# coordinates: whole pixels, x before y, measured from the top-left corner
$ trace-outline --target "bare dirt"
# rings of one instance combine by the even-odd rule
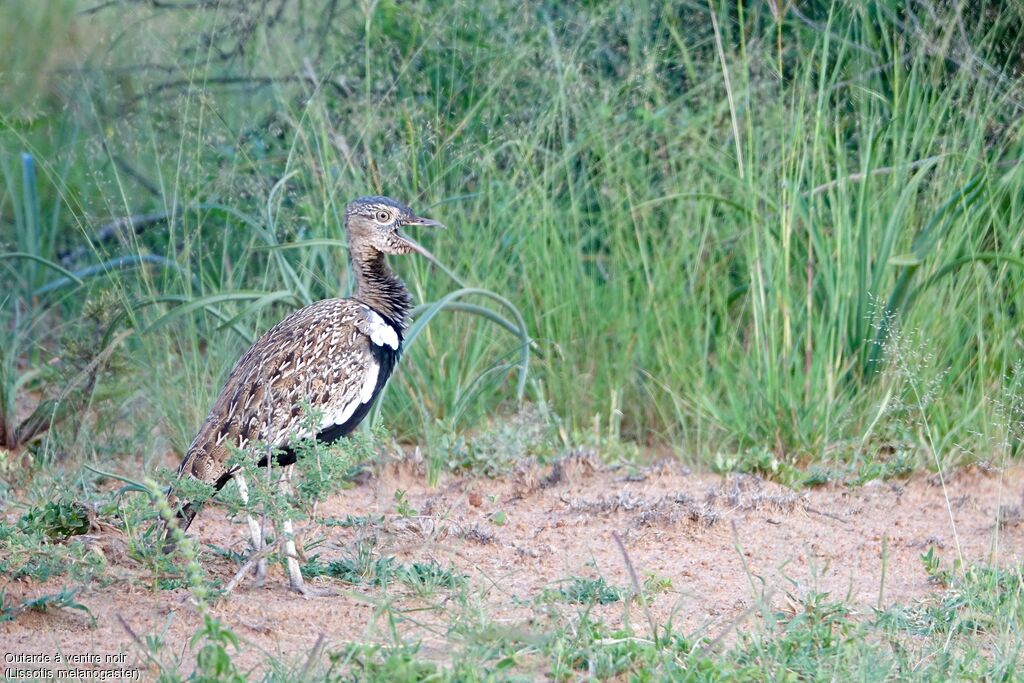
[[[796,492],[751,476],[692,474],[676,464],[656,466],[632,475],[596,466],[587,458],[575,458],[553,468],[527,468],[500,481],[453,477],[430,489],[412,465],[395,466],[321,505],[319,516],[380,515],[384,520],[364,527],[319,527],[305,539],[324,541],[315,551],[324,562],[355,555],[357,544],[375,536],[374,552],[406,562],[430,559],[468,575],[467,602],[448,599],[450,592],[419,598],[403,587],[350,586],[331,579],[312,579],[312,586],[337,588],[339,595],[306,600],[288,591],[283,570],[273,565],[267,587],[256,589],[248,579],[212,610],[243,640],[239,662],[257,668],[267,655],[300,667],[322,632],[326,651],[337,651],[350,642],[393,642],[385,603],[398,610],[398,633],[422,641],[422,654],[440,659],[463,637],[448,630],[455,619],[473,629],[494,628],[523,636],[542,630],[551,604],[537,600],[546,589],[558,589],[569,576],[602,577],[612,586],[631,587],[630,571],[614,536],[618,534],[640,581],[652,573],[671,581],[671,588],[653,595],[650,619],[684,632],[726,637],[758,620],[762,605],[785,609],[810,591],[827,592],[834,598],[862,608],[917,601],[939,590],[926,575],[920,557],[931,546],[948,568],[954,560],[1006,565],[1024,560],[1024,524],[1020,523],[1024,468],[989,473],[974,469],[948,475],[944,487],[933,474],[850,488],[831,486]],[[69,610],[22,614],[16,621],[0,625],[0,651],[18,653],[46,652],[127,653],[129,663],[147,666],[135,637],[159,634],[187,672],[195,653],[189,638],[200,622],[187,589],[150,592],[146,574],[118,551],[117,536],[100,540],[117,581],[88,589],[77,598],[96,616],[95,628],[80,612]],[[245,553],[247,548],[245,520],[228,518],[222,508],[207,508],[190,530],[204,542]],[[613,627],[629,620],[638,633],[649,631],[648,617],[635,602],[597,606],[591,613]],[[9,601],[55,591],[60,585],[0,581]],[[207,572],[227,583],[239,565],[209,552],[202,555]],[[394,493],[401,488],[416,515],[397,515]],[[561,604],[565,614],[584,609],[580,605]],[[495,513],[504,513],[504,524],[495,524]]]

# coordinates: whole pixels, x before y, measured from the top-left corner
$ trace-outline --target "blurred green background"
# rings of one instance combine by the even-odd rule
[[[420,304],[466,286],[490,289],[518,309],[533,340],[524,401],[559,446],[584,443],[626,453],[649,447],[703,466],[783,471],[878,461],[910,467],[996,461],[1014,450],[1022,421],[1019,403],[1024,222],[1022,4],[1017,2],[669,2],[340,2],[336,0],[52,0],[0,4],[0,346],[0,409],[8,461],[23,443],[36,463],[68,458],[130,457],[147,466],[187,447],[231,366],[246,345],[279,318],[306,302],[350,291],[342,219],[345,203],[361,194],[387,193],[451,227],[423,240],[452,274],[417,257],[393,260]],[[437,463],[472,463],[475,437],[523,410],[516,397],[521,349],[518,336],[465,308],[438,311],[411,345],[382,408],[382,422],[401,441],[423,443]],[[491,298],[468,296],[459,301],[487,307],[514,325],[514,312]]]

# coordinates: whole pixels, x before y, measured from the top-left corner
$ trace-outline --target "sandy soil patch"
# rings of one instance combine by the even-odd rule
[[[945,562],[1020,563],[1024,554],[1024,527],[1013,514],[1024,489],[1024,468],[991,473],[974,470],[957,472],[942,486],[934,476],[918,475],[908,480],[872,483],[856,489],[832,486],[797,492],[752,477],[693,474],[674,464],[656,466],[634,475],[598,467],[586,459],[572,459],[553,469],[529,468],[501,480],[451,478],[431,489],[411,466],[393,467],[320,506],[320,516],[339,519],[349,515],[380,515],[383,520],[361,527],[326,526],[316,529],[317,553],[324,562],[354,555],[359,544],[375,536],[374,553],[407,561],[435,560],[468,576],[467,600],[494,625],[522,635],[544,629],[544,610],[535,599],[570,576],[603,577],[612,586],[629,587],[632,580],[613,534],[619,534],[640,577],[652,573],[670,580],[673,588],[656,594],[651,607],[656,622],[672,620],[678,630],[715,636],[752,625],[759,617],[759,603],[785,608],[790,599],[816,590],[867,608],[879,604],[884,565],[883,605],[912,602],[934,592],[919,557],[930,545]],[[283,572],[273,565],[267,587],[256,588],[248,581],[213,609],[246,643],[238,661],[257,667],[267,653],[286,662],[302,662],[322,632],[328,652],[350,642],[392,642],[391,629],[381,605],[400,609],[399,633],[422,641],[425,655],[442,658],[459,636],[448,633],[452,619],[466,619],[466,608],[441,593],[423,601],[397,583],[385,590],[319,578],[310,584],[338,588],[340,595],[306,600],[289,592]],[[11,652],[127,653],[128,664],[146,665],[125,624],[138,636],[158,635],[187,662],[193,654],[188,639],[200,623],[186,590],[150,592],[138,568],[115,552],[116,538],[107,541],[112,576],[123,578],[79,595],[98,620],[94,629],[80,612],[27,613],[0,628],[0,651]],[[207,508],[190,531],[207,543],[246,552],[245,520],[230,520],[222,509]],[[596,607],[593,613],[614,626],[628,619],[640,633],[650,630],[640,607],[619,602]],[[13,582],[3,587],[11,601],[52,591],[60,586]],[[208,552],[202,555],[205,569],[226,583],[238,565]],[[402,489],[417,515],[405,517],[395,514],[395,489]],[[1012,518],[997,526],[1000,508]],[[563,604],[556,609],[579,611],[580,605]],[[492,520],[504,512],[504,525]],[[882,561],[883,541],[889,560]]]

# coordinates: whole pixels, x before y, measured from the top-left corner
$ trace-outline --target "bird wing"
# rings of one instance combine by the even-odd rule
[[[231,472],[226,468],[232,449],[245,449],[256,441],[280,448],[293,440],[310,437],[345,423],[362,406],[372,401],[379,387],[381,368],[374,346],[397,352],[400,342],[399,333],[367,305],[351,299],[330,299],[315,303],[289,315],[266,333],[245,352],[231,372],[218,398],[179,468],[179,476],[185,472],[210,483]],[[312,425],[303,409],[305,403],[322,416]]]

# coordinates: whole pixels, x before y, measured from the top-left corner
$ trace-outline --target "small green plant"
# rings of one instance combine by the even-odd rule
[[[398,515],[402,517],[409,517],[417,515],[419,512],[412,507],[406,497],[406,491],[397,488],[394,493],[395,506],[395,510]]]
[[[237,651],[239,647],[238,637],[220,621],[207,613],[203,619],[203,625],[194,634],[190,642],[193,647],[202,642],[202,646],[196,655],[196,668],[192,680],[214,683],[244,683],[249,677],[233,662],[229,648]]]
[[[720,473],[738,472],[739,473],[756,474],[789,486],[799,486],[807,480],[808,475],[785,458],[781,458],[772,450],[762,447],[752,447],[739,454],[729,457],[717,452],[711,466],[712,471]]]
[[[31,509],[18,520],[18,528],[25,533],[41,533],[53,540],[63,540],[72,536],[85,534],[89,532],[90,526],[90,515],[85,506],[77,502],[49,502],[40,507]]]
[[[954,574],[951,570],[942,568],[941,558],[936,554],[934,545],[930,545],[925,553],[921,553],[920,557],[922,564],[930,582],[943,586],[948,586],[952,581]]]
[[[441,590],[451,590],[462,587],[467,583],[466,577],[452,569],[443,567],[435,562],[415,562],[402,567],[397,573],[400,580],[421,598],[429,597]]]
[[[87,533],[90,527],[89,517],[79,504],[53,502],[27,512],[14,524],[0,523],[0,573],[12,579],[24,578],[39,582],[66,576],[68,581],[77,581],[84,585],[104,572],[106,565],[103,555],[90,551],[85,543],[79,541],[78,536]]]
[[[574,576],[565,581],[566,585],[555,589],[545,589],[541,594],[541,599],[547,601],[556,601],[587,605],[599,604],[604,605],[624,600],[630,594],[627,589],[609,585],[603,577],[592,579]]]
[[[303,567],[303,574],[310,577],[319,576],[329,577],[354,585],[366,585],[382,588],[388,587],[398,580],[422,598],[431,595],[440,590],[452,590],[465,585],[466,578],[452,569],[446,568],[434,562],[402,564],[389,556],[373,559],[370,555],[369,546],[362,545],[355,558],[345,558],[324,564],[318,556],[311,557]]]
[[[0,621],[11,621],[28,610],[45,611],[52,608],[68,608],[83,611],[93,619],[91,612],[75,597],[97,579],[103,577],[107,567],[104,555],[92,551],[78,537],[90,530],[90,514],[79,503],[55,501],[29,510],[14,525],[0,521],[0,573],[9,580],[30,580],[40,584],[60,577],[66,583],[59,591],[11,604],[4,595],[0,595]]]
[[[0,622],[15,620],[20,613],[31,610],[45,612],[53,609],[66,608],[84,612],[90,619],[91,623],[95,626],[96,620],[89,608],[74,599],[80,589],[65,588],[54,594],[48,594],[27,600],[15,605],[7,604],[4,593],[0,590]]]
[[[496,526],[504,526],[508,521],[508,517],[507,513],[503,510],[497,510],[490,515],[490,522]]]
[[[906,450],[898,450],[890,457],[883,459],[870,459],[860,464],[853,477],[847,484],[852,487],[857,487],[875,479],[887,480],[909,476],[914,470],[917,462],[913,453]]]
[[[653,572],[645,572],[643,584],[643,593],[647,596],[654,596],[663,593],[672,591],[674,587],[671,579]]]

